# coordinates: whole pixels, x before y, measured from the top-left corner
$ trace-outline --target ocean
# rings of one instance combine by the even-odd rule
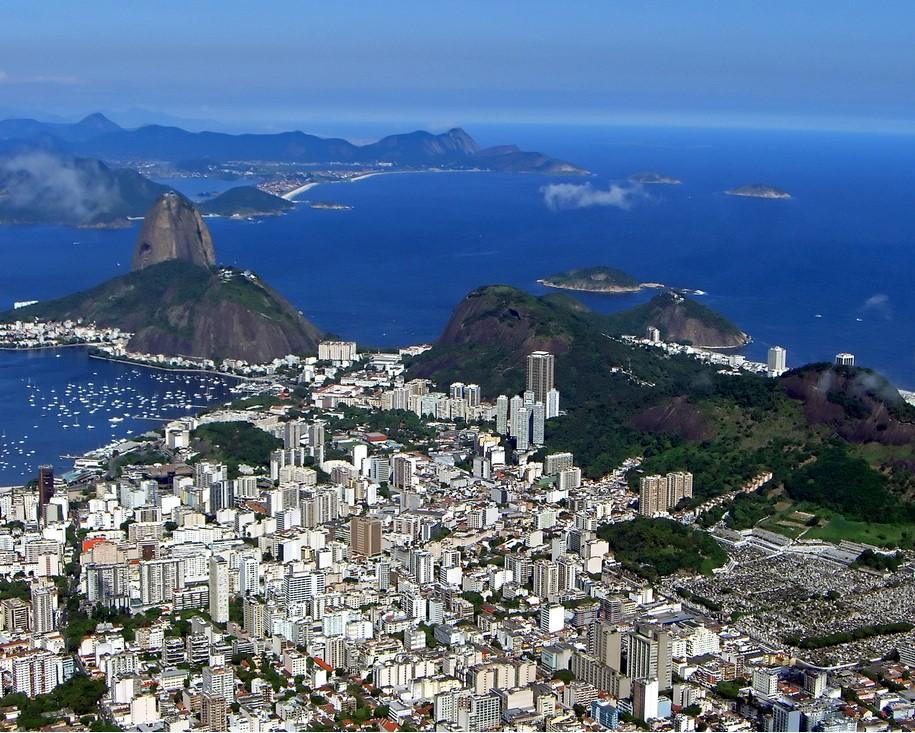
[[[566,268],[599,265],[616,266],[643,280],[705,291],[700,301],[724,314],[752,336],[747,357],[763,360],[769,345],[785,346],[789,365],[832,360],[838,351],[854,352],[858,364],[877,369],[902,387],[915,388],[915,297],[912,247],[915,240],[915,148],[910,137],[858,134],[644,128],[511,126],[468,129],[484,144],[511,142],[577,163],[593,172],[585,179],[482,173],[425,173],[380,175],[356,183],[319,185],[303,195],[308,200],[350,204],[352,210],[316,210],[303,205],[287,216],[254,221],[208,220],[220,262],[256,271],[324,330],[369,346],[392,346],[435,340],[453,308],[468,291],[482,284],[507,283],[540,294],[537,279]],[[0,227],[0,302],[50,298],[79,289],[128,270],[135,230],[85,230],[45,227]],[[770,184],[791,193],[790,201],[730,197],[723,190],[750,183]],[[650,299],[649,292],[632,295],[578,295],[589,307],[607,312]],[[683,180],[680,185],[631,185],[625,179],[638,171],[654,171]],[[548,207],[549,185],[588,186],[563,191],[579,208]],[[174,181],[187,194],[226,188],[226,182]],[[4,372],[28,374],[30,356],[5,355]],[[8,432],[20,421],[18,407],[8,404],[2,421]],[[57,454],[76,451],[69,429],[54,445]],[[50,385],[64,378],[49,368],[39,377]]]

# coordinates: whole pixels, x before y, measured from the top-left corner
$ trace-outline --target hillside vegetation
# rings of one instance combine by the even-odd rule
[[[646,307],[608,317],[593,313],[568,296],[534,297],[504,286],[474,290],[457,308],[437,344],[411,364],[412,375],[430,377],[441,385],[457,380],[478,382],[489,397],[523,390],[525,355],[544,348],[556,355],[556,381],[565,415],[547,422],[547,451],[572,451],[587,477],[597,478],[616,468],[627,457],[642,455],[644,473],[690,470],[694,474],[694,503],[735,490],[765,471],[774,473],[773,486],[782,486],[787,498],[828,519],[828,524],[808,530],[811,536],[854,526],[856,536],[871,536],[854,523],[881,526],[871,534],[904,543],[912,539],[915,456],[915,416],[887,381],[870,370],[816,364],[790,371],[780,379],[722,373],[690,358],[623,343],[613,335],[643,321]],[[762,520],[769,512],[763,505],[741,505],[740,525]]]

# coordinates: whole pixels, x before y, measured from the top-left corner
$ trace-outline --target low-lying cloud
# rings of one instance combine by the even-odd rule
[[[876,313],[889,321],[892,317],[892,309],[889,296],[882,293],[878,293],[866,299],[861,307],[861,311],[866,313],[869,312]]]
[[[611,207],[627,210],[640,200],[646,197],[643,187],[639,184],[625,185],[612,184],[606,189],[595,188],[591,183],[576,184],[566,183],[547,185],[541,189],[546,206],[552,210],[581,209],[595,207]]]
[[[108,176],[96,175],[70,158],[56,156],[42,151],[34,151],[15,155],[0,160],[0,183],[5,190],[4,208],[12,212],[21,212],[26,218],[36,210],[55,213],[63,222],[89,223],[115,206],[119,198],[118,191]]]

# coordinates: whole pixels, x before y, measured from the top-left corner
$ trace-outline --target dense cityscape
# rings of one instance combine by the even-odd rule
[[[0,732],[259,733],[346,732],[915,732],[915,144],[915,4],[904,2],[519,2],[255,3],[235,1],[45,2],[0,5]]]
[[[642,551],[623,530],[651,518],[693,532],[701,515],[730,497],[695,503],[691,472],[644,475],[635,457],[599,481],[584,480],[572,454],[544,450],[544,423],[560,414],[562,375],[548,351],[528,354],[525,392],[484,402],[478,385],[456,382],[439,391],[427,380],[405,378],[405,363],[428,347],[359,354],[354,342],[324,341],[313,358],[287,357],[261,368],[240,399],[82,456],[64,477],[47,465],[28,486],[3,488],[2,670],[7,696],[1,701],[7,727],[161,730],[499,730],[858,730],[905,724],[915,713],[908,673],[915,660],[912,626],[915,578],[910,558],[879,571],[860,562],[861,555],[896,558],[879,547],[788,538],[764,529],[733,531],[723,521],[701,529],[712,545],[698,544],[712,571],[647,577],[630,558]],[[832,610],[842,596],[851,596],[854,614]],[[761,475],[738,491],[756,492],[772,477]],[[770,371],[784,370],[784,351],[771,355]],[[112,334],[86,331],[81,338],[108,342]]]

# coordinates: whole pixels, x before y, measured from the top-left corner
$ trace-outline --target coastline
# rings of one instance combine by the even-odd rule
[[[243,375],[238,375],[211,369],[182,367],[168,367],[146,362],[138,361],[107,356],[97,353],[89,353],[89,358],[162,371],[171,372],[181,372],[197,374],[206,374],[245,381],[258,381],[259,377],[251,377]]]
[[[373,171],[348,178],[335,180],[316,181],[310,182],[282,195],[281,198],[291,201],[297,201],[296,197],[319,185],[327,185],[353,183],[375,177],[403,174],[424,174],[431,173],[435,174],[448,173],[479,173],[492,172],[485,169],[463,169],[459,170],[439,169],[410,170]]]
[[[589,288],[571,285],[560,284],[548,279],[539,279],[535,282],[548,288],[578,292],[613,295],[618,294],[629,294],[639,292],[646,289],[665,289],[667,286],[661,283],[651,282],[647,282],[632,286],[620,286],[609,288],[599,289]]]
[[[62,344],[52,345],[28,346],[0,346],[0,351],[37,351],[76,347],[84,347],[88,348],[101,346],[105,345],[104,342],[81,342],[79,343]]]

